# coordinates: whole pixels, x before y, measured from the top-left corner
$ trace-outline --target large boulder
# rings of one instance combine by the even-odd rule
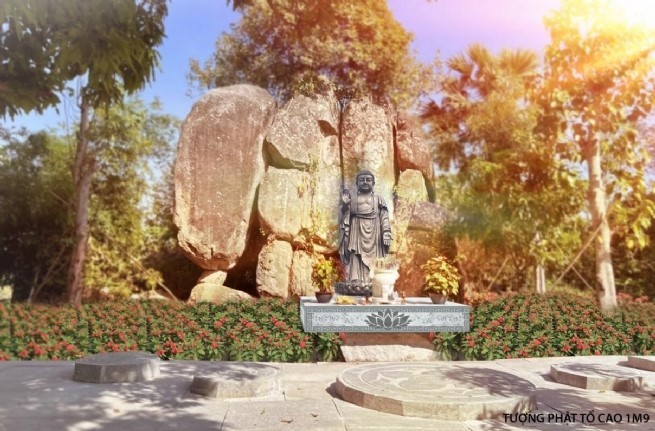
[[[271,166],[279,168],[291,168],[300,169],[310,174],[303,179],[300,195],[310,206],[303,206],[302,212],[292,217],[302,217],[301,228],[306,240],[311,240],[327,251],[335,251],[337,247],[336,227],[338,207],[341,189],[341,174],[338,135],[340,114],[337,101],[333,94],[319,95],[312,98],[301,95],[295,96],[278,111],[266,137],[266,149]],[[298,205],[292,205],[289,210],[295,210]],[[266,223],[270,225],[276,224],[269,219]]]
[[[175,224],[179,228],[178,242],[185,255],[202,268],[212,270],[225,270],[233,267],[243,251],[257,187],[264,173],[263,141],[276,109],[275,102],[266,90],[248,85],[237,85],[211,90],[196,103],[182,125],[175,168]]]
[[[399,276],[395,286],[403,286],[406,296],[425,296],[422,290],[424,281],[424,274],[420,268],[428,259],[437,255],[444,255],[452,258],[453,245],[445,234],[446,213],[441,206],[433,203],[420,202],[404,203],[397,208],[403,216],[403,232],[394,233],[394,237],[399,241],[395,244],[400,261]]]
[[[351,193],[356,193],[355,176],[361,169],[368,169],[374,173],[376,182],[374,192],[384,197],[391,212],[393,203],[392,198],[393,187],[395,183],[394,162],[394,144],[393,131],[395,122],[393,113],[391,108],[385,105],[374,103],[370,97],[351,101],[346,108],[343,115],[342,134],[343,169],[346,183],[350,185]]]
[[[431,179],[431,157],[429,148],[424,138],[424,134],[417,122],[407,115],[403,115],[398,118],[396,137],[396,158],[399,171],[410,169],[417,170],[423,174],[427,179]]]
[[[339,206],[341,195],[341,171],[338,165],[320,166],[316,172],[312,173],[309,188],[306,192],[309,203],[309,211],[303,215],[302,232],[309,239],[324,253],[328,253],[336,251],[338,247],[338,233],[337,229]]]
[[[227,287],[219,283],[203,282],[194,287],[187,303],[194,304],[201,302],[210,302],[219,305],[226,302],[230,302],[248,300],[252,300],[253,298],[245,292]]]
[[[428,201],[428,192],[426,187],[424,178],[421,172],[413,169],[409,169],[402,171],[399,177],[397,185],[397,193],[398,199],[408,202],[424,202]]]
[[[295,96],[278,111],[266,137],[267,147],[271,165],[281,168],[308,168],[314,163],[327,166],[339,165],[339,146],[338,141],[339,117],[338,102],[332,93],[327,95],[318,95],[312,98],[301,95]]]
[[[312,259],[309,253],[301,250],[298,250],[293,252],[290,281],[290,294],[297,296],[305,296],[313,294],[317,289],[314,288],[312,282]]]
[[[218,270],[220,271],[203,271],[201,275],[198,280],[198,283],[211,283],[216,284],[223,285],[227,277],[227,272]]]
[[[277,169],[273,167],[269,167],[263,178],[260,187],[258,199],[258,205],[260,225],[267,233],[271,233],[274,237],[291,241],[299,234],[305,218],[309,218],[310,208],[310,203],[308,191],[310,174],[293,169]]]
[[[293,255],[293,251],[291,246],[287,241],[273,240],[266,244],[260,253],[256,273],[257,292],[262,296],[272,296],[287,299],[289,294],[289,286],[290,272]]]
[[[443,207],[437,204],[428,202],[416,202],[413,207],[409,224],[409,229],[428,231],[437,230],[441,230],[447,221],[447,214]]]

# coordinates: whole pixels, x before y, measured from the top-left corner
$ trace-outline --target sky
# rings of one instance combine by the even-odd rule
[[[437,55],[445,59],[462,52],[472,43],[482,43],[494,53],[504,48],[519,48],[530,49],[540,52],[550,40],[542,19],[544,15],[559,6],[559,0],[389,0],[388,4],[397,20],[414,35],[413,48],[422,62],[431,63]],[[187,79],[190,58],[200,59],[201,64],[213,54],[216,40],[221,33],[230,31],[230,25],[240,18],[224,0],[172,0],[165,23],[167,37],[159,50],[161,57],[161,70],[155,75],[155,80],[140,93],[142,99],[149,101],[156,97],[162,102],[164,112],[183,119],[200,96],[197,90],[192,91]],[[74,121],[75,114],[70,102],[59,105],[59,113],[51,108],[42,115],[33,114],[19,117],[8,122],[10,126],[25,127],[32,131],[56,127],[61,124]]]

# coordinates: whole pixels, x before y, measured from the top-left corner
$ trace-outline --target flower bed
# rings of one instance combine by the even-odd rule
[[[263,298],[255,302],[231,303],[219,306],[207,303],[190,306],[185,304],[161,302],[114,302],[85,304],[81,308],[0,303],[0,360],[19,359],[75,359],[91,354],[114,351],[140,350],[156,353],[163,359],[276,361],[291,362],[303,362],[313,360],[333,360],[337,358],[340,341],[337,334],[309,334],[303,333],[296,303]]]
[[[604,315],[592,300],[559,294],[543,296],[532,294],[507,296],[478,305],[471,316],[471,331],[467,333],[447,333],[437,334],[434,340],[435,348],[453,356],[460,356],[469,360],[489,360],[494,359],[557,356],[655,354],[655,303],[627,303],[622,305],[618,311],[610,315]]]
[[[261,299],[253,302],[230,303],[219,306],[207,303],[192,305],[157,301],[135,302],[131,301],[85,304],[81,308],[0,303],[0,360],[61,359],[76,359],[86,355],[110,351],[140,350],[156,353],[163,359],[275,361],[287,362],[326,361],[338,359],[341,338],[335,333],[308,334],[302,330],[297,303],[272,299]],[[612,315],[603,315],[591,300],[559,294],[546,296],[528,295],[507,296],[479,304],[471,313],[471,331],[467,333],[439,333],[434,338],[435,349],[468,359],[488,359],[555,356],[631,354],[655,355],[655,304],[631,302],[622,304],[620,310]]]

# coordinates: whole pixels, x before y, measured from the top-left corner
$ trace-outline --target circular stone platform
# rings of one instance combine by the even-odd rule
[[[114,352],[91,355],[76,361],[74,371],[73,380],[81,382],[94,383],[114,383],[137,382],[153,380],[159,376],[160,370],[159,368],[160,360],[157,355],[145,352],[139,352],[132,351],[128,352]]]
[[[280,386],[279,379],[280,369],[274,366],[255,363],[241,363],[227,362],[198,371],[194,377],[190,388],[190,392],[208,397],[219,398],[245,398],[269,395],[280,393]]]
[[[643,384],[644,374],[640,371],[616,365],[609,365],[586,363],[580,363],[570,362],[555,365],[551,365],[550,375],[556,382],[585,389],[620,391],[632,392],[641,388]]]
[[[373,364],[354,367],[346,370],[338,376],[336,384],[337,393],[344,400],[363,407],[394,414],[444,420],[475,420],[498,417],[504,413],[525,412],[536,409],[535,387],[530,382],[514,375],[494,369],[440,363],[434,364],[404,363],[400,364]]]

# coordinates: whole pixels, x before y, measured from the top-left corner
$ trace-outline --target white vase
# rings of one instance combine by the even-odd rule
[[[372,296],[385,299],[392,299],[392,295],[394,290],[394,285],[399,276],[397,269],[380,269],[376,268],[373,270],[372,285]]]

